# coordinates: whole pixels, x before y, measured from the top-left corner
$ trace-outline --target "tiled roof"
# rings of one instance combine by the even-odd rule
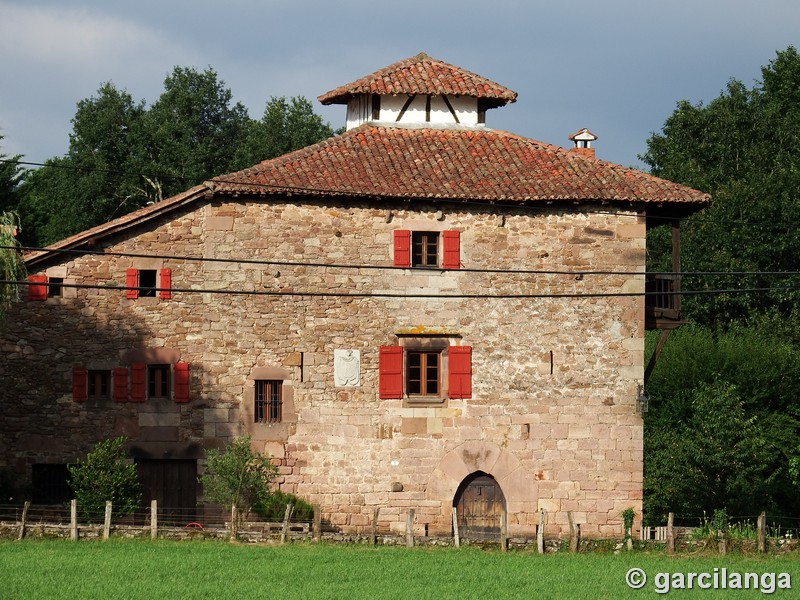
[[[316,196],[343,195],[377,198],[417,198],[525,202],[530,201],[622,201],[695,205],[699,208],[711,200],[707,194],[644,173],[502,131],[480,128],[449,128],[382,126],[367,124],[319,143],[241,171],[215,178],[207,184],[217,193],[241,193],[261,195],[300,194]]]
[[[494,82],[468,71],[429,57],[424,52],[413,57],[400,61],[346,85],[341,86],[318,97],[319,101],[323,104],[346,103],[352,95],[365,94],[391,95],[396,94],[417,94],[460,95],[484,99],[489,106],[500,106],[516,100],[516,93]]]

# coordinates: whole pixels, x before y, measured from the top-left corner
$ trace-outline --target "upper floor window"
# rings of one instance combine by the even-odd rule
[[[440,232],[428,231],[394,230],[394,266],[401,267],[421,267],[449,269],[460,269],[460,232],[456,230],[447,230]]]
[[[168,398],[170,394],[170,365],[164,364],[152,364],[147,366],[148,392],[148,398]]]
[[[440,396],[440,375],[441,351],[425,351],[407,350],[406,355],[406,372],[405,376],[406,386],[406,391],[409,396]]]
[[[156,297],[156,292],[158,289],[158,297],[162,299],[171,299],[171,269],[165,268],[159,270],[153,269],[138,269],[132,268],[126,270],[126,298],[131,299],[136,299],[140,297]]]
[[[106,399],[110,397],[111,372],[106,369],[90,369],[88,372],[88,399]]]
[[[282,381],[278,380],[255,380],[254,409],[254,422],[259,423],[277,423],[282,421]]]

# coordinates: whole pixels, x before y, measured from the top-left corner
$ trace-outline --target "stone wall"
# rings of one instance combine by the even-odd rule
[[[448,535],[454,493],[465,476],[480,469],[499,481],[509,507],[509,536],[533,534],[542,508],[550,515],[545,534],[557,537],[567,532],[566,511],[572,511],[586,537],[621,537],[623,509],[641,511],[643,422],[634,405],[643,376],[644,308],[642,296],[602,296],[644,291],[644,276],[618,273],[644,269],[645,231],[644,218],[631,211],[576,206],[571,213],[468,205],[448,207],[407,203],[377,207],[345,200],[338,204],[289,198],[234,202],[216,199],[98,242],[104,256],[63,256],[40,270],[69,283],[108,286],[103,288],[65,288],[62,297],[15,304],[0,332],[0,467],[30,478],[31,464],[72,462],[84,455],[97,440],[126,434],[141,457],[203,459],[203,449],[225,445],[235,435],[248,434],[279,463],[281,488],[321,505],[325,518],[342,531],[365,533],[375,506],[395,534],[404,531],[406,509],[414,507],[420,532]],[[378,399],[378,347],[433,334],[450,344],[472,347],[472,397],[422,406],[400,399]],[[148,352],[189,363],[191,401],[185,405],[158,399],[139,403],[104,401],[72,402],[72,367],[111,369],[129,364]],[[391,269],[393,230],[460,230],[462,270]],[[252,423],[252,382],[263,369],[283,371],[288,400],[283,423],[273,425]],[[123,290],[127,269],[171,269],[173,297],[127,299]],[[360,356],[359,385],[335,386],[334,351],[357,350]],[[165,258],[119,256],[113,253],[157,255]]]

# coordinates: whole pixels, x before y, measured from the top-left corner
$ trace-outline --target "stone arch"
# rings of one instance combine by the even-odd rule
[[[525,525],[529,520],[527,514],[535,515],[538,509],[538,492],[535,478],[526,471],[515,454],[492,442],[481,440],[472,440],[459,445],[443,456],[438,465],[430,475],[426,489],[426,500],[441,502],[441,519],[443,524],[451,523],[453,502],[458,489],[462,482],[473,473],[480,471],[492,476],[500,486],[505,497],[509,520],[509,528],[515,524]]]

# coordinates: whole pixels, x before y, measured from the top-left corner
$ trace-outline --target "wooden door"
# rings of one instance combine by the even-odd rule
[[[182,460],[174,459],[141,459],[136,461],[140,481],[143,487],[142,506],[149,507],[152,500],[157,500],[160,518],[178,521],[194,521],[196,513],[197,493],[197,459],[186,459]]]
[[[459,527],[459,535],[465,539],[474,539],[481,540],[496,539],[500,536],[501,515],[505,507],[505,498],[499,485],[494,478],[484,472],[476,472],[466,478],[459,487],[454,502],[457,512],[457,520]]]

